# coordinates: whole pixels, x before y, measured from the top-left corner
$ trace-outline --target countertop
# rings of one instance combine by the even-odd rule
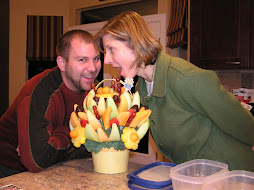
[[[114,190],[115,189],[119,189],[123,190],[128,188],[127,182],[128,182],[127,174],[136,170],[144,166],[145,165],[129,162],[128,167],[128,171],[118,174],[104,174],[93,171],[93,166],[92,159],[78,159],[66,162],[62,162],[48,168],[38,173],[25,172],[11,176],[0,179],[0,187],[7,185],[12,184],[24,190],[70,190],[97,189],[101,190],[108,189]]]

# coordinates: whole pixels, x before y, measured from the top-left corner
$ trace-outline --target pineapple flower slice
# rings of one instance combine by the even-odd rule
[[[140,139],[138,135],[136,130],[134,128],[126,127],[123,130],[123,135],[122,133],[121,138],[124,143],[126,148],[129,149],[136,150],[138,147],[138,145],[140,141]]]

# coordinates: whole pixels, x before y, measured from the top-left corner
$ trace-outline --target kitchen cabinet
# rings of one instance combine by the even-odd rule
[[[254,2],[250,0],[194,0],[190,1],[190,61],[194,64],[202,68],[209,69],[233,69],[254,68]]]

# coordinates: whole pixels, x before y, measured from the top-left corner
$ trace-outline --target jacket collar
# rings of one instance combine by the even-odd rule
[[[168,68],[171,62],[172,57],[167,54],[163,52],[160,52],[157,58],[156,64],[156,68],[154,78],[154,82],[152,96],[160,97],[164,97],[166,93],[166,83]],[[147,93],[146,88],[146,84],[144,79],[139,77],[139,80],[137,86],[139,91],[140,90],[142,92]],[[141,96],[146,96],[146,94],[141,93]]]

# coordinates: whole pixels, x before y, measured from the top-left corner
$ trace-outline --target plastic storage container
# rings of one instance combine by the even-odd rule
[[[239,171],[235,170],[237,171],[232,171],[225,173],[219,175],[211,178],[209,180],[205,180],[202,187],[202,190],[254,190],[254,174],[253,172],[243,171]]]
[[[128,179],[129,179],[128,183],[128,187],[133,190],[155,189],[166,190],[173,190],[172,187],[172,183],[171,179],[169,175],[170,171],[171,168],[176,166],[176,164],[165,162],[155,162],[153,163],[145,166],[127,175]]]
[[[194,159],[196,160],[189,161],[181,164],[170,169],[170,176],[172,179],[173,190],[201,190],[204,180],[208,179],[210,177],[223,173],[228,172],[228,165],[224,163],[209,160],[203,159]]]

